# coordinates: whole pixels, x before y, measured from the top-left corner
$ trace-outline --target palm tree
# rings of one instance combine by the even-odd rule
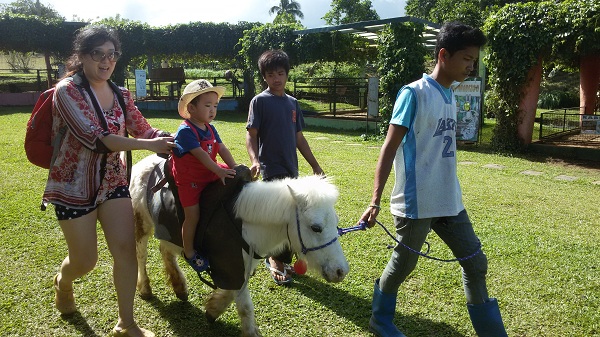
[[[295,18],[303,19],[304,17],[303,13],[302,13],[300,4],[294,0],[280,0],[279,6],[274,6],[270,8],[269,13],[271,15],[275,13],[277,14],[275,20],[277,21],[278,17],[290,17],[294,22]]]

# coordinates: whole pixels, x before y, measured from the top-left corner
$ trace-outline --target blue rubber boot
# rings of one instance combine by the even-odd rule
[[[374,285],[374,289],[372,305],[372,314],[369,323],[369,327],[370,331],[381,337],[406,337],[403,333],[399,331],[397,327],[393,324],[393,320],[395,312],[396,302],[396,294],[383,293],[379,287],[379,279],[377,279]]]
[[[497,300],[494,298],[490,298],[489,301],[481,304],[467,304],[468,311],[474,328],[479,337],[507,337],[507,335],[500,312]]]

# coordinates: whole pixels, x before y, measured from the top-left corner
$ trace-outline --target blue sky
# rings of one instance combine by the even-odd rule
[[[50,5],[68,20],[72,20],[74,15],[85,20],[91,19],[113,17],[118,13],[121,17],[147,23],[153,26],[164,26],[172,24],[195,22],[223,22],[236,23],[243,21],[267,23],[275,18],[267,13],[271,7],[278,4],[279,0],[220,0],[216,1],[198,0],[194,1],[164,0],[131,0],[111,1],[75,2],[71,0],[41,0],[43,4]],[[308,28],[314,28],[324,26],[325,22],[321,19],[330,9],[330,0],[295,0],[300,3],[304,16],[303,25]],[[373,7],[382,19],[387,18],[404,16],[404,9],[406,0],[371,0]],[[0,3],[11,3],[11,0],[0,0]]]

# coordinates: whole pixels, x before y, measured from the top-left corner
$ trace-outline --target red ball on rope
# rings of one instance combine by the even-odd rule
[[[307,265],[305,261],[300,259],[294,263],[294,270],[296,274],[301,275],[305,274],[307,270]]]

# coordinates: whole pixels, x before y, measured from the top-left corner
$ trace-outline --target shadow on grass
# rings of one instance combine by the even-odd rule
[[[555,147],[554,151],[541,151],[531,146],[521,152],[516,152],[508,154],[500,154],[501,155],[517,158],[533,162],[544,163],[548,163],[577,166],[594,169],[600,169],[600,161],[582,159],[568,151],[570,146],[560,145],[554,145],[549,144],[550,147]],[[492,146],[491,144],[495,125],[495,120],[486,118],[486,122],[482,127],[480,131],[481,136],[479,142],[475,144],[460,144],[457,146],[458,150],[483,154],[499,154]],[[533,145],[538,144],[538,140],[534,129]]]
[[[168,322],[168,329],[172,332],[174,336],[183,336],[192,337],[209,336],[236,337],[240,336],[241,331],[238,326],[223,322],[218,320],[213,323],[208,323],[204,316],[204,312],[190,303],[181,301],[176,299],[170,302],[166,303],[155,297],[146,301],[155,308],[160,315]],[[72,315],[66,316],[62,316],[62,319],[79,331],[81,336],[92,337],[100,337],[78,311]]]
[[[371,301],[351,295],[343,290],[335,288],[328,284],[321,282],[310,277],[295,277],[293,287],[297,289],[304,295],[333,311],[339,316],[353,322],[357,326],[361,328],[367,333],[369,332],[369,321],[371,313]],[[397,313],[394,320],[395,325],[404,333],[408,336],[424,336],[465,337],[460,333],[446,323],[435,322],[431,320],[413,315],[404,316],[400,313]]]
[[[204,311],[190,303],[179,300],[173,297],[173,301],[164,302],[155,296],[151,299],[146,301],[156,309],[159,313],[169,324],[169,328],[174,336],[221,336],[225,337],[234,336],[241,336],[241,331],[239,326],[228,323],[218,320],[213,323],[209,323],[204,316]]]
[[[77,329],[81,334],[81,336],[98,337],[98,336],[94,331],[89,325],[84,317],[78,311],[73,314],[66,316],[65,315],[61,316],[64,320]]]
[[[536,163],[544,163],[568,166],[576,166],[591,169],[600,169],[600,161],[596,161],[574,158],[568,154],[568,151],[564,151],[563,155],[560,152],[561,146],[556,146],[557,150],[554,155],[537,152],[533,150],[526,150],[523,152],[509,154],[505,154],[506,157],[521,159]],[[467,144],[456,147],[461,151],[483,154],[497,154],[489,144]]]

